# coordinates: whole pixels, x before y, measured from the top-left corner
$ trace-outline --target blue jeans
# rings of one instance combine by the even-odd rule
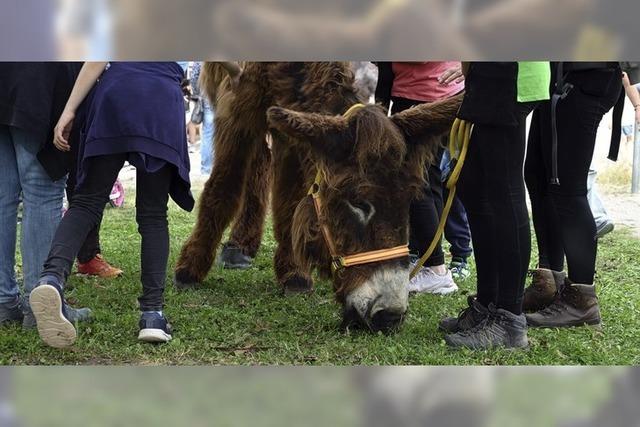
[[[0,181],[0,303],[12,302],[19,296],[19,290],[15,275],[15,258],[17,238],[17,214],[21,193],[24,208],[21,230],[21,249],[25,294],[26,298],[37,283],[57,226],[61,218],[63,198],[66,178],[55,182],[51,180],[36,157],[42,141],[24,130],[0,124],[0,170],[2,174]]]
[[[450,251],[453,257],[458,258],[466,259],[472,254],[471,241],[471,234],[466,211],[462,203],[456,195],[455,197],[447,220],[444,234],[446,239],[451,245]],[[448,178],[451,171],[450,161],[451,162],[448,150],[445,150],[440,167],[443,175],[443,179]],[[444,191],[444,199],[446,200],[449,194],[445,184],[443,185]]]
[[[201,173],[204,175],[208,175],[211,173],[213,165],[214,149],[213,138],[214,140],[214,116],[213,111],[209,103],[205,101],[204,104],[204,113],[201,142]]]

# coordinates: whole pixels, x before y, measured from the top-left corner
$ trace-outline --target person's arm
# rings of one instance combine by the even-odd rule
[[[635,112],[635,118],[637,123],[640,124],[640,93],[636,87],[631,84],[627,74],[624,71],[622,76],[624,89],[627,96],[633,105]]]
[[[68,141],[69,135],[71,131],[76,112],[78,108],[105,69],[107,62],[86,62],[83,66],[74,85],[72,92],[58,121],[54,129],[54,144],[60,151],[70,151],[71,148]]]

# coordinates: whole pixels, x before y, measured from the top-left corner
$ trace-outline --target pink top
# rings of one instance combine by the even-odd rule
[[[460,62],[448,61],[450,62],[393,62],[392,67],[394,78],[391,96],[398,97],[419,101],[424,101],[431,102],[450,97],[458,93],[464,89],[464,82],[458,83],[452,82],[446,86],[439,83],[438,79],[447,69],[455,67],[460,67]]]

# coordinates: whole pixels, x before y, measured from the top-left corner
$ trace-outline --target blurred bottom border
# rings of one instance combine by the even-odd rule
[[[564,426],[568,427],[605,426],[636,426],[639,418],[640,368],[604,367],[235,367],[124,367],[0,367],[0,426],[92,426],[169,425],[277,426],[290,425],[319,426]]]

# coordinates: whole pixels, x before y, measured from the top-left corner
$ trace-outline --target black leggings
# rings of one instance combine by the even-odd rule
[[[409,246],[411,253],[420,257],[425,253],[436,233],[443,208],[443,187],[441,179],[440,163],[444,151],[440,149],[434,163],[425,165],[428,176],[427,183],[424,187],[421,197],[411,202],[410,209],[410,231]],[[394,114],[425,102],[408,99],[393,97],[392,113]],[[445,263],[445,257],[440,240],[431,256],[427,260],[424,265],[428,267],[438,266]]]
[[[53,240],[51,250],[45,264],[42,276],[53,275],[63,283],[68,279],[74,260],[88,233],[101,222],[104,209],[114,182],[128,155],[125,153],[94,157],[87,160],[86,176],[77,189],[69,209],[59,225]],[[167,265],[169,250],[169,237],[167,215],[168,192],[175,171],[171,166],[167,165],[154,173],[148,173],[142,170],[137,170],[136,219],[141,238],[141,279],[143,287],[143,293],[139,300],[140,310],[145,311],[162,310]]]
[[[575,86],[567,97],[559,102],[557,110],[558,138],[558,160],[559,186],[550,184],[551,160],[551,108],[549,102],[544,103],[534,114],[531,129],[525,169],[526,184],[531,198],[533,220],[538,244],[539,267],[559,271],[564,270],[564,259],[566,254],[569,278],[573,283],[593,284],[597,251],[596,226],[587,198],[587,177],[593,155],[598,126],[604,114],[615,104],[621,89],[620,71],[611,69],[569,73],[567,81]]]
[[[519,125],[512,126],[475,125],[469,147],[468,153],[458,185],[459,195],[467,211],[471,231],[477,270],[477,298],[485,306],[491,303],[517,314],[522,313],[522,300],[531,251],[530,230],[522,169],[525,151],[526,116],[531,110],[532,104],[519,104]]]
[[[93,259],[97,255],[101,253],[99,233],[101,223],[98,223],[88,234],[78,253],[77,258],[80,263],[86,263]],[[73,153],[74,157],[74,160],[69,173],[67,181],[66,193],[69,204],[71,204],[76,191],[77,179],[77,165],[75,159],[77,157],[77,153]]]

